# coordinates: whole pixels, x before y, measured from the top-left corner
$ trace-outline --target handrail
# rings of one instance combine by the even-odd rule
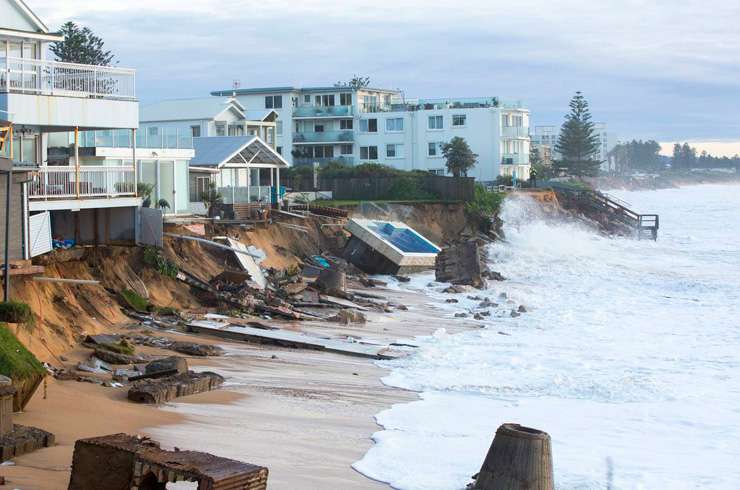
[[[28,92],[43,95],[53,95],[136,100],[135,76],[135,69],[62,62],[38,59],[11,57],[0,57],[0,90],[10,92]]]
[[[131,165],[123,166],[42,166],[34,170],[29,193],[29,199],[70,199],[130,196],[136,196],[135,167]]]

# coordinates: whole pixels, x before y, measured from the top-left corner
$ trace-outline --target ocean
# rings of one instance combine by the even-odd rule
[[[511,421],[543,430],[552,436],[557,489],[740,489],[740,186],[716,185],[654,191],[614,193],[640,212],[660,214],[661,226],[658,242],[602,238],[590,230],[573,224],[548,222],[534,216],[529,205],[506,201],[503,211],[507,241],[490,246],[491,267],[508,278],[484,291],[454,295],[442,293],[443,285],[428,286],[434,274],[421,274],[399,287],[423,291],[435,307],[442,309],[436,334],[420,339],[420,350],[408,358],[383,364],[391,369],[384,383],[421,392],[419,401],[397,405],[376,415],[383,429],[374,435],[375,446],[353,467],[364,474],[403,490],[462,490],[479,469],[498,425]],[[444,328],[459,321],[454,313],[475,310],[485,297],[498,304],[479,328],[450,336]],[[528,311],[515,318],[509,313],[523,304]],[[444,303],[447,298],[459,298],[458,304]]]

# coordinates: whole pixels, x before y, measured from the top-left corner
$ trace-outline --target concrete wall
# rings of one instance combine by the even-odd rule
[[[14,176],[14,183],[11,193],[10,220],[10,260],[17,260],[24,259],[25,235],[25,210],[24,206],[25,198],[23,185],[18,182],[28,179],[27,174],[20,174],[16,173]],[[0,174],[0,264],[4,263],[5,243],[5,221],[6,217],[5,212],[7,174]]]

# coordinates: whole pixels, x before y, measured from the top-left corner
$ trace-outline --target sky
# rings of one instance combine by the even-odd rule
[[[53,31],[68,19],[87,26],[103,38],[122,66],[137,68],[137,90],[142,103],[168,98],[203,96],[214,90],[231,88],[236,79],[244,87],[329,85],[357,74],[370,77],[373,86],[402,89],[407,97],[462,97],[495,96],[505,100],[521,100],[531,111],[532,125],[561,125],[572,93],[580,89],[589,100],[594,120],[607,123],[611,140],[654,139],[660,142],[692,141],[729,155],[740,152],[740,2],[733,0],[508,0],[431,2],[427,0],[304,0],[294,1],[272,0],[125,0],[25,0]]]

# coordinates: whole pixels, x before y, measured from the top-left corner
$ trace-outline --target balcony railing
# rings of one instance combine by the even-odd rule
[[[123,68],[69,63],[35,59],[8,57],[0,57],[0,92],[15,92],[58,96],[130,100],[136,100],[135,70]]]
[[[323,157],[319,158],[309,157],[293,157],[293,165],[311,165],[314,163],[325,164],[331,162],[338,162],[342,163],[346,165],[354,165],[354,157],[350,156],[339,156],[335,157]]]
[[[41,166],[34,172],[29,194],[30,199],[73,199],[136,196],[135,170],[133,166],[64,166]]]
[[[148,128],[143,128],[136,132],[136,144],[138,148],[155,149],[193,149],[193,138],[190,131],[181,131],[175,128],[166,128],[160,127],[156,134],[149,134]],[[80,133],[80,147],[88,147],[127,148],[132,148],[132,134],[130,130],[102,130],[100,131],[88,131]],[[70,132],[68,144],[74,144],[74,138]]]
[[[527,165],[529,162],[529,155],[522,153],[504,153],[502,156],[502,165]]]
[[[293,138],[293,143],[301,144],[320,143],[341,143],[354,141],[354,135],[353,131],[350,130],[346,131],[337,131],[315,132],[294,133]]]
[[[502,129],[502,136],[508,138],[529,138],[529,127],[505,126]]]
[[[315,118],[328,117],[352,117],[353,113],[353,107],[351,106],[305,106],[295,107],[293,110],[293,117],[302,118],[310,118],[317,117]]]

